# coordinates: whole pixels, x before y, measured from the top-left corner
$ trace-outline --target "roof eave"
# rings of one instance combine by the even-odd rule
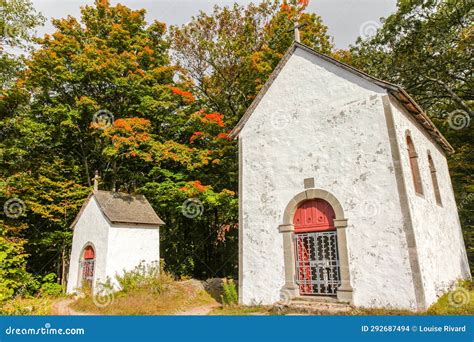
[[[109,220],[111,224],[121,224],[132,225],[143,226],[156,227],[160,227],[165,225],[165,223],[153,223],[137,222],[119,221],[116,220],[112,221]]]
[[[398,87],[397,91],[389,91],[390,94],[395,97],[396,100],[400,102],[407,111],[410,114],[417,120],[436,142],[438,144],[445,150],[447,154],[455,153],[455,149],[452,146],[437,128],[428,115],[402,87]]]

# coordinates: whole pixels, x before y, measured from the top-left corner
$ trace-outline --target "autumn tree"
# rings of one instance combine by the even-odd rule
[[[192,81],[192,88],[199,100],[201,100],[207,110],[223,113],[227,119],[228,129],[233,127],[251,103],[280,59],[294,40],[293,26],[295,21],[300,21],[302,42],[324,53],[329,53],[332,47],[326,28],[320,17],[315,14],[302,13],[308,3],[304,1],[294,1],[282,3],[274,0],[265,0],[257,5],[252,3],[245,7],[235,4],[231,7],[222,7],[216,6],[211,14],[201,13],[184,26],[171,28],[171,41],[174,58]]]
[[[6,218],[8,224],[14,223],[24,228],[21,233],[25,249],[32,257],[28,258],[28,268],[37,275],[55,271],[63,282],[72,233],[68,228],[91,189],[91,179],[95,170],[99,170],[101,177],[100,189],[144,193],[167,223],[162,235],[165,239],[164,254],[170,270],[194,276],[212,276],[234,271],[233,261],[226,269],[221,267],[228,249],[224,243],[217,246],[217,241],[230,241],[224,234],[235,221],[236,205],[235,193],[226,189],[228,182],[209,184],[216,176],[220,152],[213,149],[221,142],[230,143],[223,136],[223,117],[211,112],[200,116],[201,106],[189,88],[189,82],[175,77],[178,69],[170,63],[165,24],[157,22],[145,23],[145,10],[132,10],[122,5],[113,6],[107,1],[96,1],[94,5],[82,7],[80,20],[73,17],[52,20],[56,31],[37,40],[38,47],[27,62],[27,67],[0,103],[6,133],[1,145],[5,192],[1,198],[18,200],[22,207],[22,215]],[[203,208],[197,217],[182,214],[189,209],[183,204],[193,195]],[[191,232],[195,248],[182,236]],[[204,132],[199,141],[191,137],[200,131]]]

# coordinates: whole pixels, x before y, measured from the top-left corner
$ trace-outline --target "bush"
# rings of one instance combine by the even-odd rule
[[[432,305],[428,310],[427,313],[433,315],[474,315],[474,282],[463,280],[464,281],[459,281],[456,288],[440,297],[437,302]]]
[[[174,280],[172,276],[164,270],[164,263],[162,262],[160,266],[156,263],[147,264],[141,263],[132,271],[125,271],[122,276],[117,275],[116,277],[122,291],[126,293],[136,291],[142,289],[147,289],[147,290],[157,294],[161,293],[172,284]]]
[[[42,284],[40,289],[40,293],[46,295],[54,297],[57,297],[63,294],[63,289],[61,285],[56,282],[57,277],[55,273],[50,273],[45,276],[44,276],[42,280]]]
[[[231,279],[227,280],[226,278],[223,283],[223,293],[221,297],[222,298],[222,302],[224,305],[231,306],[236,305],[238,302],[238,295],[236,286],[235,282]]]

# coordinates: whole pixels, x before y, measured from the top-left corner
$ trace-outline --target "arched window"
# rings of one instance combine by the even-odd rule
[[[418,156],[416,152],[415,147],[411,138],[409,134],[407,134],[406,141],[407,139],[408,156],[409,154],[410,165],[413,179],[415,191],[418,194],[423,195],[423,190],[420,172],[418,162]]]
[[[428,153],[428,157],[429,167],[431,175],[433,186],[436,202],[438,205],[442,205],[442,202],[438,183],[436,171],[433,160],[429,152]]]

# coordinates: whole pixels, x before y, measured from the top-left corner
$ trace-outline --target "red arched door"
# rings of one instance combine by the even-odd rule
[[[340,285],[339,260],[337,246],[337,236],[336,229],[334,225],[335,214],[333,209],[329,203],[321,199],[314,199],[303,202],[297,209],[294,216],[296,263],[296,275],[301,295],[335,295],[337,289]]]
[[[81,264],[82,280],[82,285],[86,284],[90,287],[92,287],[93,280],[94,276],[95,258],[95,252],[92,246],[89,245],[84,248]]]

